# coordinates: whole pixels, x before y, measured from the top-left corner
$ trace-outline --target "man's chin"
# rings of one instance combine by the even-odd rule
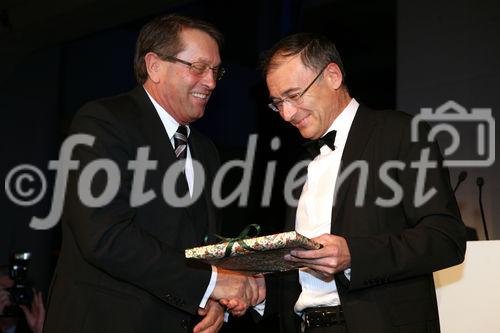
[[[196,109],[192,110],[191,117],[191,122],[193,122],[203,117],[204,115],[205,109],[204,107],[202,108],[194,108]]]
[[[314,140],[313,133],[311,133],[310,129],[303,127],[305,128],[299,128],[299,131],[301,135],[304,139],[310,140]]]

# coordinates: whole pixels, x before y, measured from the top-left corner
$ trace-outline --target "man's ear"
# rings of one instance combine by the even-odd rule
[[[150,52],[145,55],[144,59],[149,78],[152,82],[157,83],[158,83],[161,75],[161,70],[162,62],[160,58],[154,53]]]
[[[332,62],[325,69],[325,76],[330,86],[333,90],[337,90],[342,86],[343,80],[343,76],[341,71],[338,65],[337,64]]]

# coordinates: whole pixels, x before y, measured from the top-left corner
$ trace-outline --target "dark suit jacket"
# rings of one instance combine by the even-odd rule
[[[68,182],[67,195],[62,219],[63,239],[61,252],[51,288],[45,333],[106,332],[185,332],[193,325],[197,309],[210,280],[211,270],[210,265],[189,263],[184,258],[184,249],[201,245],[205,234],[215,234],[217,230],[215,208],[209,197],[212,180],[219,166],[218,154],[213,144],[193,128],[189,137],[192,156],[204,166],[206,185],[200,199],[188,208],[174,208],[163,199],[162,184],[166,170],[176,159],[169,139],[158,115],[142,87],[138,87],[130,93],[89,103],[78,112],[73,120],[71,133],[88,133],[96,138],[92,146],[81,144],[74,149],[72,159],[81,162],[77,171],[71,171]],[[117,195],[110,203],[100,209],[83,205],[77,195],[78,180],[84,167],[93,161],[100,158],[113,160],[119,168],[121,177]],[[158,162],[156,170],[147,170],[144,186],[140,191],[154,191],[156,197],[146,204],[134,207],[129,204],[134,173],[127,168],[129,161],[135,160],[138,147],[150,147],[149,160]],[[91,188],[93,195],[98,197],[105,188],[107,180],[104,172],[95,173]],[[163,186],[174,186],[168,182]]]
[[[344,311],[349,333],[439,332],[439,325],[437,307],[432,272],[462,262],[465,251],[465,229],[450,185],[448,171],[439,165],[426,171],[425,192],[434,187],[437,193],[424,204],[418,207],[414,204],[417,170],[410,162],[420,160],[422,149],[428,149],[430,161],[443,161],[437,144],[427,142],[427,126],[419,126],[419,142],[410,142],[410,131],[411,117],[404,113],[392,111],[376,111],[360,106],[353,122],[342,158],[342,170],[355,161],[362,160],[367,162],[368,170],[367,184],[364,205],[356,208],[355,201],[358,189],[359,172],[354,172],[339,186],[337,181],[337,198],[332,210],[332,224],[331,233],[345,237],[351,253],[351,280],[347,280],[342,272],[334,276]],[[300,320],[293,312],[293,307],[301,291],[296,270],[284,274],[279,278],[280,292],[278,304],[283,332],[298,332]],[[394,196],[393,190],[380,179],[379,170],[383,163],[391,160],[404,162],[404,167],[390,169],[389,175],[403,190],[404,196],[399,204],[384,208],[374,203],[378,197],[389,199]],[[287,230],[294,230],[296,208],[290,208],[287,215]],[[301,188],[294,195],[300,195]]]

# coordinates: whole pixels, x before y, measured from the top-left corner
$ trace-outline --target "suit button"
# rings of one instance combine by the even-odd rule
[[[181,326],[184,328],[187,328],[188,326],[188,321],[185,319],[184,318],[181,322]]]

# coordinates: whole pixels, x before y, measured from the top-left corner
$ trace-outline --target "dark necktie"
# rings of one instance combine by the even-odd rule
[[[309,141],[304,145],[305,147],[312,156],[313,159],[318,155],[320,154],[320,150],[322,146],[327,145],[332,151],[336,149],[334,144],[335,140],[336,132],[337,131],[333,130],[329,132],[324,136],[318,139]]]
[[[185,173],[185,162],[187,155],[188,142],[187,139],[187,127],[183,125],[179,125],[178,129],[174,135],[174,152],[177,159],[182,160],[183,166],[183,171],[184,176],[180,176],[176,181],[175,188],[176,188],[176,192],[179,197],[183,197],[189,190],[187,182],[187,176]]]
[[[188,145],[187,136],[187,127],[184,125],[179,125],[179,126],[175,134],[174,133],[174,138],[175,154],[178,159],[186,159],[187,155],[187,143]]]

